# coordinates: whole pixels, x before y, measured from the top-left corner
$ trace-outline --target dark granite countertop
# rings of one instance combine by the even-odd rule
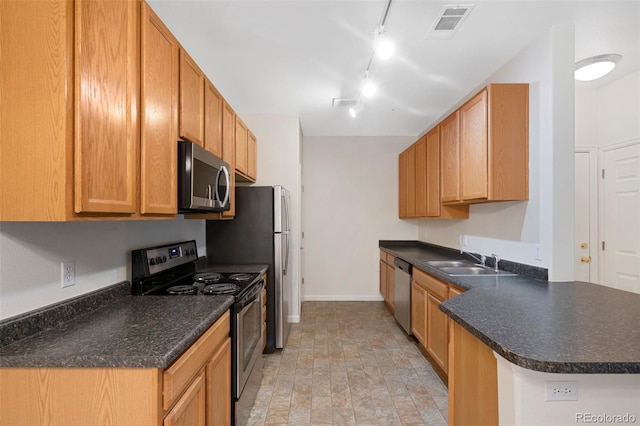
[[[111,367],[166,368],[223,314],[231,305],[234,299],[230,296],[186,297],[164,296],[132,296],[121,289],[122,284],[116,289],[102,290],[16,318],[0,322],[0,333],[14,336],[10,340],[6,339],[0,347],[0,367]],[[107,299],[106,303],[96,302]],[[113,296],[114,291],[119,293]]]
[[[440,309],[504,358],[521,367],[537,371],[556,373],[617,374],[640,374],[640,295],[590,283],[578,282],[551,282],[525,275],[544,276],[538,269],[503,261],[499,264],[523,275],[511,276],[449,276],[426,264],[428,260],[457,259],[462,258],[458,251],[413,241],[379,241],[380,248],[439,278],[469,291],[442,303]]]

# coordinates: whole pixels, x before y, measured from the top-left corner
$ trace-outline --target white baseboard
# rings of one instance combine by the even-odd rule
[[[290,315],[287,317],[287,321],[290,323],[299,323],[300,321],[300,315]]]
[[[383,301],[384,299],[379,295],[304,295],[304,301],[367,301]]]

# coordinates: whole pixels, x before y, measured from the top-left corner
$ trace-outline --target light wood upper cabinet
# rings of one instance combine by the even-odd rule
[[[18,2],[2,2],[0,9],[0,50],[4,59],[0,74],[0,138],[2,145],[0,156],[0,221],[64,221],[88,218],[128,218],[138,209],[139,132],[139,35],[140,4],[136,2]]]
[[[139,40],[138,36],[139,2],[75,2],[74,78],[75,116],[74,146],[75,150],[75,212],[114,213],[135,213],[137,208],[138,137]],[[40,96],[49,96],[45,92]]]
[[[248,170],[247,172],[248,178],[254,182],[257,180],[257,140],[254,134],[249,130],[248,137],[248,146],[247,150],[248,164]]]
[[[248,168],[247,148],[248,140],[248,131],[246,126],[242,120],[236,115],[235,120],[235,167],[236,171],[246,175]]]
[[[223,160],[230,164],[231,168],[229,171],[231,180],[230,203],[230,210],[220,213],[221,218],[233,218],[235,215],[235,139],[236,141],[235,133],[236,129],[235,122],[235,112],[227,102],[223,100],[222,122],[223,156]]]
[[[408,218],[415,217],[416,213],[416,199],[415,195],[416,181],[416,146],[412,145],[399,155],[399,198],[398,196],[399,207],[398,213],[400,218]]]
[[[488,151],[487,136],[487,91],[483,90],[460,108],[460,170],[462,170],[460,177],[461,194],[462,200],[483,199],[488,198],[488,162],[487,157]]]
[[[256,138],[243,121],[236,115],[236,133],[235,137],[236,167],[236,180],[246,182],[255,182],[257,177],[256,157],[257,153],[257,142]]]
[[[141,98],[140,119],[141,123],[140,146],[140,179],[140,213],[145,214],[177,214],[177,160],[178,120],[179,43],[148,5],[143,2],[142,8],[141,43]]]
[[[203,73],[195,62],[182,47],[180,50],[180,85],[179,108],[179,137],[185,139],[204,147],[204,104],[205,78]]]
[[[426,217],[437,217],[441,216],[440,175],[440,136],[439,127],[436,127],[426,135],[425,143],[426,147],[426,182],[425,186],[426,194]]]
[[[213,84],[207,79],[205,79],[204,112],[204,148],[219,158],[223,158],[222,151],[222,112],[223,98]]]
[[[464,219],[468,218],[468,205],[442,206],[440,192],[440,155],[441,151],[440,126],[437,126],[399,155],[399,218],[445,218]]]
[[[441,200],[443,203],[450,202],[457,202],[461,201],[460,188],[460,149],[459,126],[459,111],[456,111],[440,123],[440,164],[441,186]]]
[[[459,198],[451,201],[461,201],[467,203],[522,200],[528,199],[528,114],[528,84],[491,84],[466,103],[460,109]],[[451,178],[445,179],[443,173],[443,188],[453,186]],[[445,163],[443,158],[444,167],[450,167],[450,163]]]
[[[427,182],[427,137],[424,136],[414,143],[415,147],[415,217],[427,217],[427,199],[428,195]]]

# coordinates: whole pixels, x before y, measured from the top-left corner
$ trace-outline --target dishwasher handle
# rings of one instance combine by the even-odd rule
[[[395,267],[400,269],[410,275],[411,275],[412,271],[412,265],[409,263],[403,260],[396,257],[394,260],[394,263]]]

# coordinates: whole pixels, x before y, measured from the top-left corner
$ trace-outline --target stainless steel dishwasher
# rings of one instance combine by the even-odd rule
[[[411,336],[411,279],[412,265],[396,257],[394,261],[395,268],[394,315],[399,324],[403,327],[407,334]]]

